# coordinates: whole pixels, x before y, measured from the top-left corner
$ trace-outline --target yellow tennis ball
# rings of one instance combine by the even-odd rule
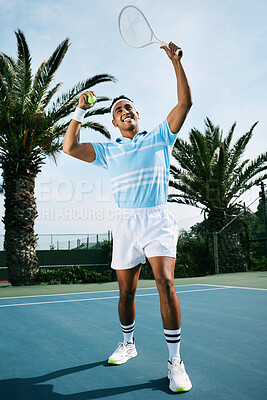
[[[88,99],[88,104],[93,104],[95,102],[96,98],[93,94],[93,96],[91,96],[88,94],[87,93]]]

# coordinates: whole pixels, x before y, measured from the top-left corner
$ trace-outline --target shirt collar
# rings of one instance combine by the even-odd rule
[[[143,135],[147,134],[147,131],[141,131],[143,132],[138,132],[134,137],[133,139],[132,139],[125,137],[122,136],[117,138],[116,141],[118,143],[122,143],[120,144],[126,143],[130,141],[135,141],[138,139],[135,139],[141,135]]]

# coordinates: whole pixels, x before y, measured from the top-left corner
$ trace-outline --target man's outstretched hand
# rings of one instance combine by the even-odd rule
[[[160,48],[164,49],[169,58],[172,60],[178,59],[179,61],[182,57],[183,53],[180,55],[177,54],[177,50],[181,50],[181,47],[177,46],[175,43],[171,42],[170,42],[168,46],[161,46]]]

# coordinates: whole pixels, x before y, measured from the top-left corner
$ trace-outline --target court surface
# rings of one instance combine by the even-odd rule
[[[182,309],[182,326],[181,355],[193,385],[191,392],[180,394],[174,394],[168,390],[167,369],[167,360],[168,354],[163,332],[159,308],[159,297],[155,288],[141,288],[137,290],[136,303],[137,312],[135,335],[138,356],[121,366],[108,366],[107,359],[122,338],[117,312],[118,290],[52,295],[13,297],[0,298],[0,398],[4,400],[68,400],[105,399],[166,399],[172,396],[184,396],[184,398],[202,400],[230,400],[262,399],[267,398],[267,310],[267,289],[231,287],[202,284],[176,286]]]

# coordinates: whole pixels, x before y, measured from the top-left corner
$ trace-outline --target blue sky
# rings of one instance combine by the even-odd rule
[[[68,36],[71,46],[55,78],[55,82],[64,81],[63,91],[68,90],[79,81],[99,73],[108,73],[117,77],[117,84],[109,83],[95,87],[96,94],[114,97],[123,93],[133,99],[141,115],[140,128],[150,130],[163,120],[176,103],[176,84],[172,65],[164,52],[156,44],[140,50],[130,48],[122,40],[119,34],[117,20],[121,8],[128,4],[139,6],[147,16],[159,37],[165,41],[174,41],[184,49],[183,64],[191,85],[194,104],[179,135],[186,139],[191,128],[204,129],[204,120],[207,116],[227,133],[233,122],[238,121],[234,140],[248,130],[255,121],[259,121],[245,156],[252,159],[266,150],[267,118],[267,58],[266,54],[267,42],[267,2],[263,0],[189,0],[182,2],[175,0],[143,0],[138,1],[80,0],[34,1],[0,0],[0,51],[16,56],[16,42],[14,30],[20,28],[26,36],[31,52],[34,73],[43,60],[48,58],[59,43]],[[57,165],[51,160],[47,160],[36,180],[36,196],[39,215],[35,227],[37,233],[105,233],[111,226],[115,208],[106,171],[74,159],[62,153],[58,158]],[[180,228],[187,229],[202,218],[198,209],[189,206],[169,204],[169,208],[178,219]],[[89,130],[83,130],[82,141],[106,141],[101,135]],[[111,123],[110,116],[102,116],[99,121],[108,127],[114,140],[119,134]],[[248,205],[258,196],[259,188],[254,188],[244,195],[243,200]],[[0,215],[4,214],[3,195],[0,195]],[[4,232],[4,226],[0,221],[0,234]]]

